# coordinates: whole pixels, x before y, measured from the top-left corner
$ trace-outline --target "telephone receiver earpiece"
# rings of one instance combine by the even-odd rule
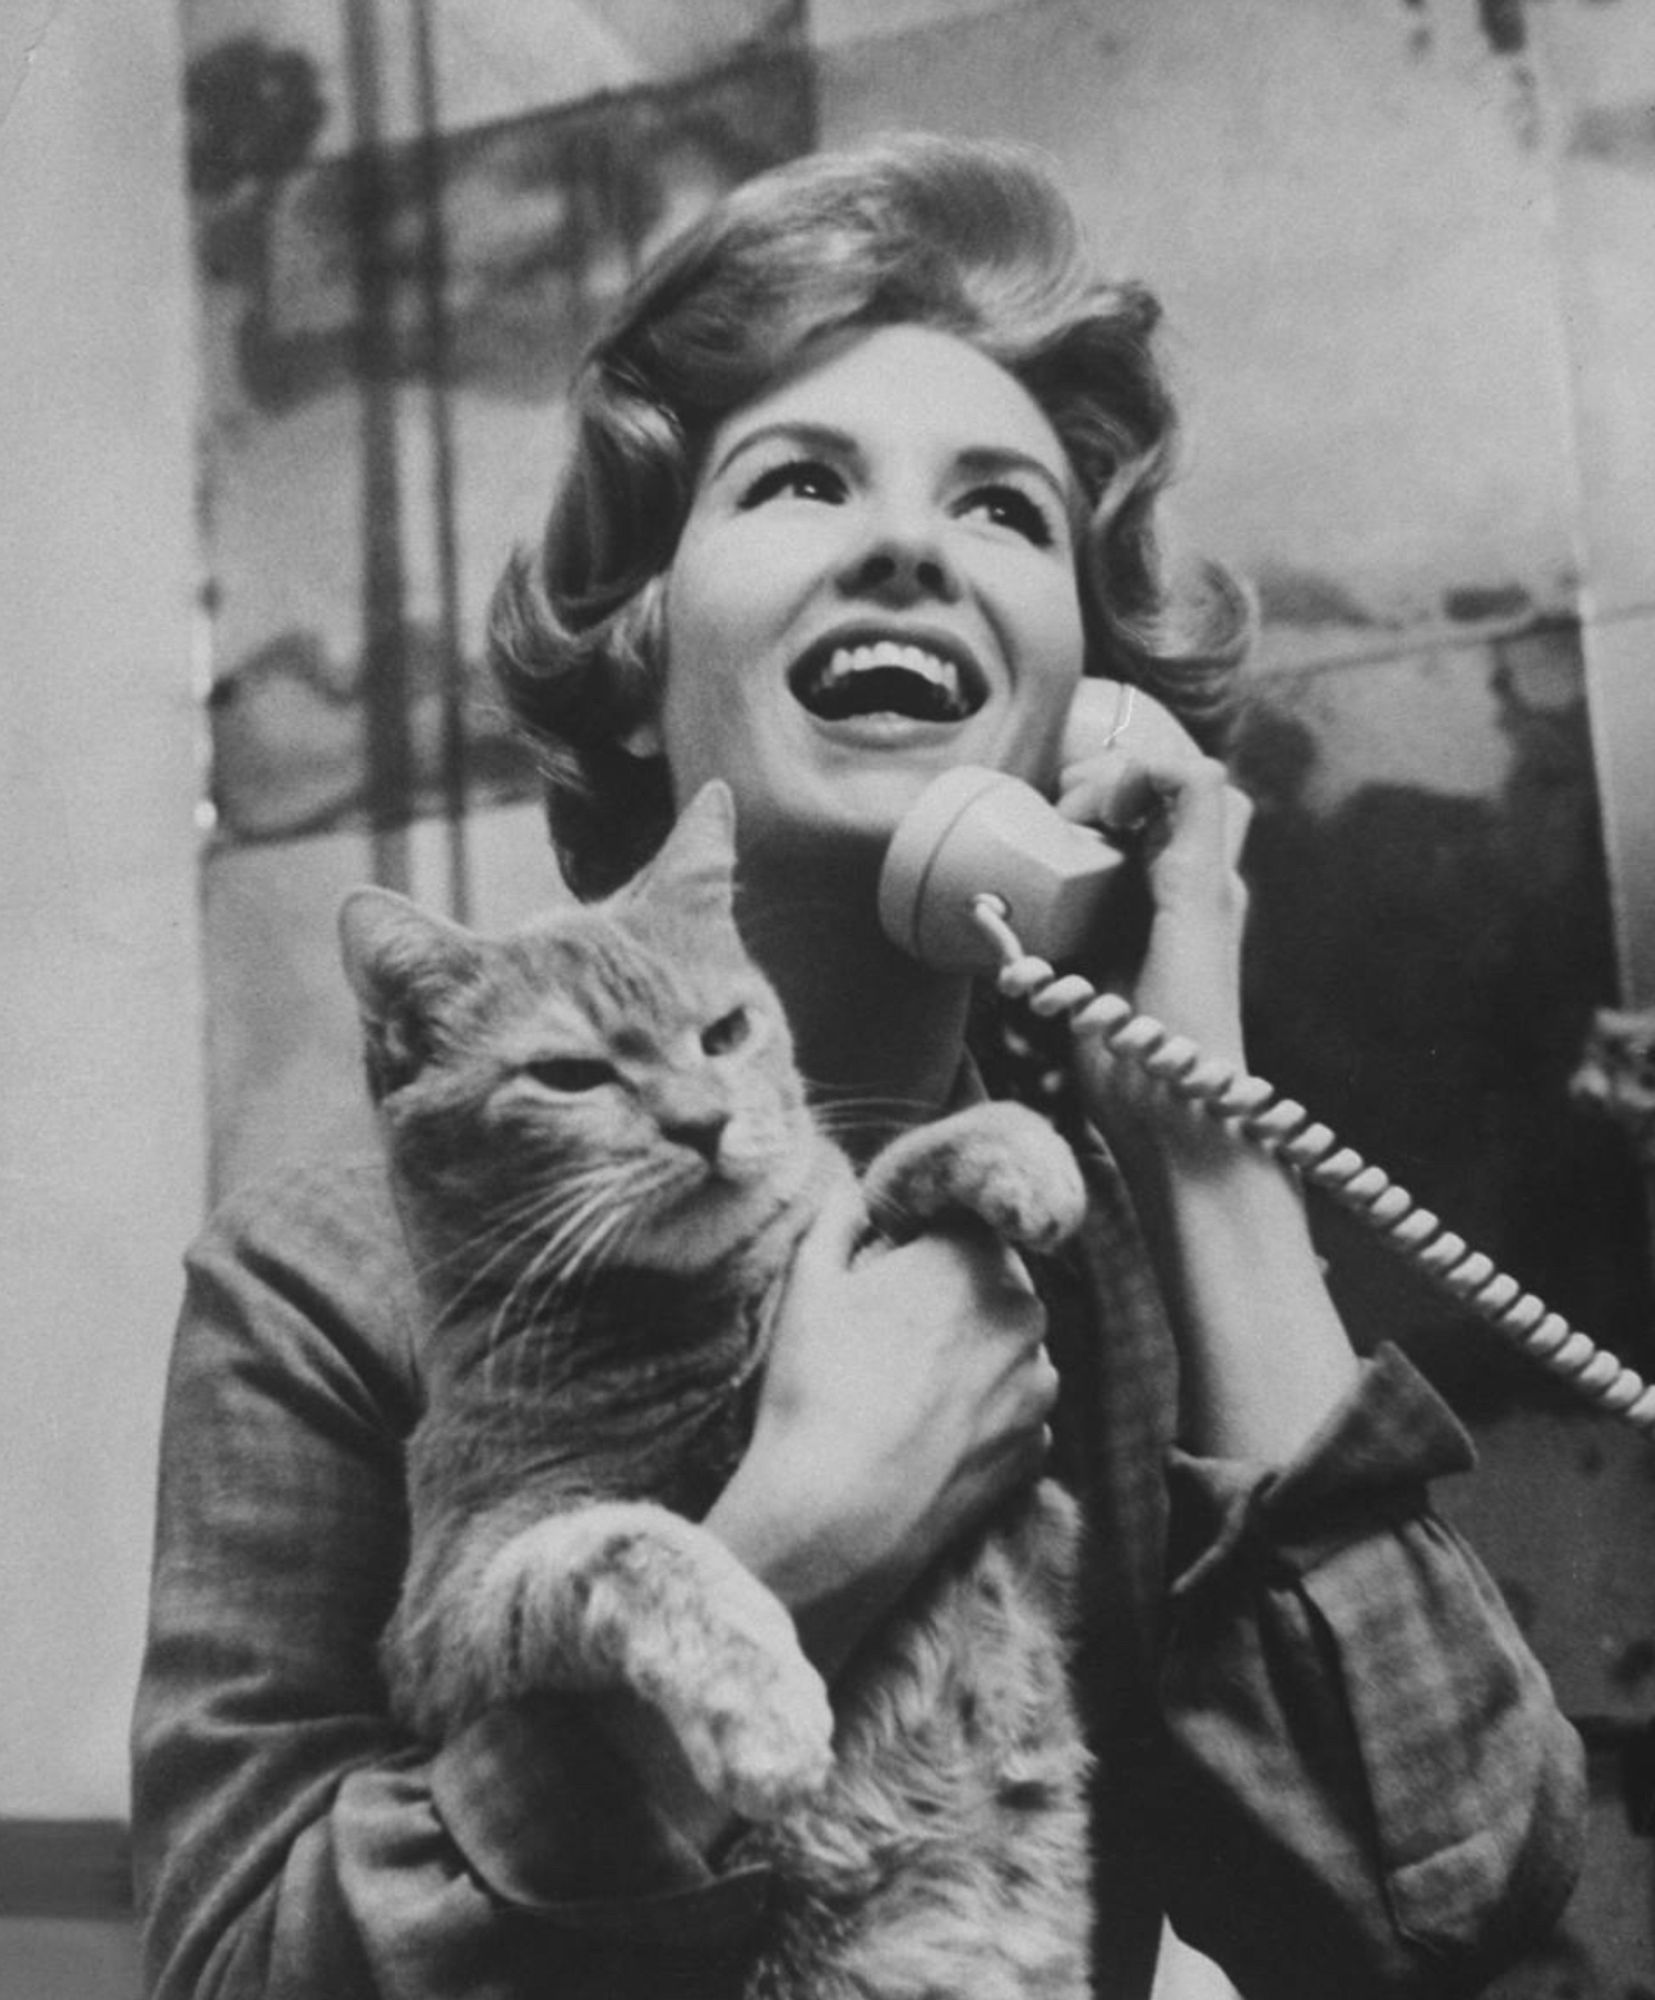
[[[972,913],[976,897],[993,895],[1026,947],[1054,963],[1073,957],[1087,942],[1127,856],[1096,830],[1066,821],[1033,787],[1008,774],[979,766],[956,766],[932,781],[900,823],[887,850],[878,888],[879,921],[891,941],[926,965],[944,971],[992,971],[1000,961],[994,945]]]

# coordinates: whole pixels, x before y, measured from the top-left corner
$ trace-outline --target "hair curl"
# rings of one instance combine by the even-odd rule
[[[1175,408],[1152,347],[1160,307],[1141,284],[1100,280],[1088,266],[1074,213],[1042,156],[1011,144],[906,134],[848,152],[811,155],[740,185],[649,265],[584,360],[571,391],[572,445],[539,548],[514,555],[493,598],[488,635],[491,664],[511,710],[541,760],[553,846],[576,894],[600,894],[638,867],[662,838],[672,805],[663,761],[630,754],[624,739],[655,713],[664,662],[662,592],[709,439],[725,418],[771,385],[814,340],[857,329],[913,323],[957,336],[1009,371],[1045,411],[1073,466],[1091,513],[1077,557],[1089,673],[1137,682],[1166,703],[1209,746],[1220,738],[1252,621],[1240,586],[1212,565],[1176,603],[1161,577],[1154,505],[1172,470]]]

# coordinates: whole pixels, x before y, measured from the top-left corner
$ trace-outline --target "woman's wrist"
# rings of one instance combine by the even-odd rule
[[[1074,1077],[1086,1117],[1102,1134],[1131,1184],[1146,1197],[1164,1182],[1189,1176],[1224,1177],[1245,1153],[1249,1143],[1234,1127],[1213,1116],[1204,1103],[1187,1098],[1129,1055],[1113,1053],[1099,1035],[1080,1031],[1075,1040]],[[1216,1056],[1243,1074],[1245,1062],[1229,1052],[1240,1047],[1240,1030],[1221,1036],[1210,1030],[1205,1041],[1190,1036],[1205,1063]]]
[[[757,1440],[703,1522],[792,1615],[802,1649],[824,1678],[830,1681],[909,1580],[896,1562],[869,1563],[837,1511],[815,1497],[831,1489],[811,1474],[807,1453],[763,1446]],[[773,1461],[784,1469],[785,1479],[770,1480],[767,1469]]]
[[[1184,1442],[1198,1453],[1280,1462],[1295,1452],[1354,1383],[1359,1364],[1326,1288],[1306,1218],[1302,1188],[1290,1170],[1231,1126],[1186,1106],[1176,1112],[1137,1105],[1110,1139],[1129,1185],[1161,1283],[1180,1350]]]

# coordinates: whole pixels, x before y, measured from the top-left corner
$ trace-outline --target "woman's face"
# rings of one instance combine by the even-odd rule
[[[1043,411],[1012,376],[963,341],[931,329],[898,325],[847,338],[729,417],[714,435],[666,586],[667,669],[659,729],[680,804],[713,775],[733,786],[745,843],[850,834],[883,837],[939,769],[970,761],[1049,782],[1084,649],[1073,545],[1077,490],[1063,450]]]

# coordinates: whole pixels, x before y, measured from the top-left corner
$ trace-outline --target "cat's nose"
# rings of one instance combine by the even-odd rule
[[[729,1123],[729,1113],[722,1110],[710,1110],[664,1122],[661,1127],[665,1137],[696,1152],[710,1164],[716,1164],[722,1137]]]

